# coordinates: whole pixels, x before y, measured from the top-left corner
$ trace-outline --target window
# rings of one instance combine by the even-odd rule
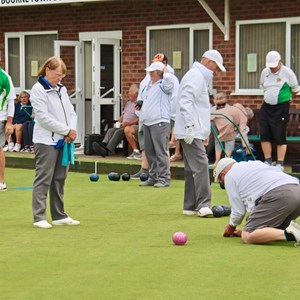
[[[261,71],[265,68],[265,58],[267,53],[272,50],[276,50],[281,54],[282,62],[293,70],[298,78],[300,78],[300,48],[299,44],[300,40],[300,18],[294,18],[288,19],[283,19],[259,20],[243,21],[237,22],[236,33],[237,40],[236,47],[236,93],[245,94],[262,94],[262,90],[259,89],[259,83]]]
[[[17,94],[23,90],[30,90],[32,86],[36,81],[38,77],[37,72],[46,59],[54,55],[54,42],[57,38],[57,32],[39,32],[37,33],[5,33],[6,53],[6,69],[12,78]]]
[[[203,53],[212,47],[212,24],[194,24],[192,25],[178,25],[162,27],[160,26],[147,27],[147,65],[149,64],[153,56],[157,53],[164,53],[168,58],[168,62],[174,69],[179,81],[190,68],[193,62],[200,59]]]

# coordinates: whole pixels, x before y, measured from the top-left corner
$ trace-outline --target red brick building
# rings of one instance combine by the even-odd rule
[[[208,0],[123,0],[109,1],[93,0],[89,1],[53,0],[1,0],[0,13],[0,45],[1,67],[7,70],[12,76],[17,91],[29,90],[37,78],[36,73],[45,59],[54,54],[61,54],[68,67],[68,75],[63,83],[67,85],[80,118],[81,138],[87,133],[100,132],[101,118],[109,115],[118,116],[120,112],[120,100],[125,97],[130,83],[139,83],[145,75],[144,69],[156,52],[165,52],[179,79],[189,69],[193,61],[200,59],[203,52],[210,48],[218,49],[222,54],[227,72],[216,77],[210,92],[225,91],[231,103],[240,102],[258,109],[262,101],[262,92],[259,88],[259,75],[264,66],[266,53],[272,49],[281,52],[283,63],[292,68],[300,81],[300,0],[265,0]],[[300,109],[300,95],[292,101],[292,107]]]

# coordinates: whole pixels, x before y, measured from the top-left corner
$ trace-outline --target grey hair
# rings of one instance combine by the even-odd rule
[[[247,113],[248,119],[252,119],[254,115],[254,114],[253,110],[249,107],[245,107],[245,109]]]
[[[134,83],[135,84],[131,84],[130,87],[130,88],[134,89],[134,93],[137,94],[138,94],[139,90],[139,89],[138,85]]]

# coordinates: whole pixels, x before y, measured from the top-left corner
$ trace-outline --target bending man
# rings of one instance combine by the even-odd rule
[[[269,166],[260,161],[237,162],[230,158],[222,158],[218,164],[216,170],[216,176],[221,186],[225,186],[232,208],[229,224],[225,226],[223,237],[228,237],[234,235],[241,236],[244,243],[251,244],[261,244],[276,241],[296,241],[295,246],[300,246],[300,225],[293,221],[300,215],[300,193],[299,180],[279,170],[277,167]],[[235,227],[241,224],[247,211],[249,212],[245,226],[242,231]]]

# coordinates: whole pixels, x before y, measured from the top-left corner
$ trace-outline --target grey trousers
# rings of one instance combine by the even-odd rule
[[[33,185],[32,202],[33,217],[35,222],[46,220],[46,210],[47,196],[49,191],[50,205],[50,209],[52,220],[60,220],[69,216],[64,211],[64,203],[63,199],[64,195],[64,186],[68,171],[67,167],[62,166],[62,149],[56,149],[52,146],[37,143],[35,146],[35,155],[36,171]]]
[[[107,144],[106,147],[109,151],[113,152],[121,141],[123,140],[125,136],[124,132],[124,128],[109,128],[102,142]]]
[[[185,184],[184,199],[184,203],[183,210],[198,210],[203,207],[209,207],[211,202],[211,196],[209,175],[208,166],[208,160],[204,146],[202,140],[198,139],[194,139],[193,144],[186,144],[183,140],[179,140],[182,146],[183,152],[184,166]]]
[[[156,182],[160,182],[164,184],[169,184],[170,182],[171,174],[169,164],[168,150],[170,134],[170,124],[165,122],[161,122],[150,126],[143,125],[144,139],[144,143],[145,153],[148,161],[149,167],[149,180]]]

